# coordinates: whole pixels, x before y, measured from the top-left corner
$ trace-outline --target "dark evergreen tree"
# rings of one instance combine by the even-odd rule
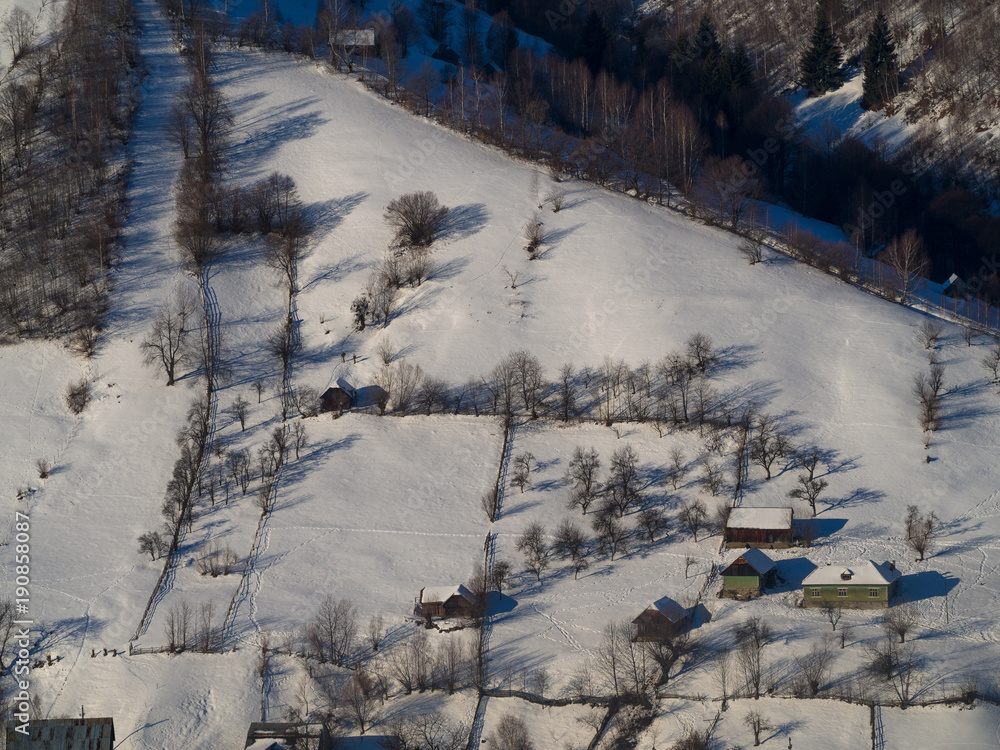
[[[811,39],[810,46],[802,60],[801,83],[808,91],[810,96],[818,96],[842,86],[846,72],[842,63],[843,54],[825,13],[819,12]]]
[[[696,39],[696,50],[698,59],[706,59],[713,57],[717,59],[721,59],[723,55],[723,48],[719,41],[717,32],[713,22],[708,15],[703,15],[700,21]]]
[[[874,22],[866,44],[861,107],[865,109],[877,109],[892,99],[897,92],[898,84],[897,56],[894,42],[884,14],[879,11]]]
[[[753,68],[748,54],[744,45],[741,43],[727,54],[727,60],[729,76],[729,86],[730,90],[736,90],[744,88],[749,88],[753,82]]]
[[[596,76],[601,67],[604,54],[609,38],[609,33],[601,17],[594,9],[588,13],[580,38],[578,48],[578,56],[584,59],[592,73]]]

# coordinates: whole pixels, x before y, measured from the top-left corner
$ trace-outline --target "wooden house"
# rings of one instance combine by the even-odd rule
[[[321,402],[321,411],[326,412],[332,411],[340,413],[351,408],[352,404],[352,398],[349,392],[343,388],[339,387],[330,387],[324,392],[320,398]]]
[[[960,277],[956,274],[952,274],[942,285],[942,294],[948,297],[958,299],[967,299],[970,295],[970,289]]]
[[[632,621],[637,627],[636,640],[640,642],[652,642],[671,639],[688,626],[690,619],[689,611],[668,597],[663,597],[650,605]]]
[[[723,586],[719,595],[736,598],[745,598],[762,595],[767,587],[773,584],[773,579],[775,572],[775,564],[766,554],[755,548],[748,548],[737,556],[722,572]]]
[[[450,47],[441,43],[431,55],[432,58],[452,65],[458,65],[461,59],[457,52]]]
[[[318,750],[333,750],[333,739],[326,727],[321,723],[298,722],[252,722],[246,738],[245,750],[290,750],[303,747],[314,748]]]
[[[732,509],[725,526],[724,539],[727,548],[756,547],[769,549],[790,547],[793,542],[793,524],[794,514],[793,509],[785,507],[738,507]]]
[[[426,587],[421,589],[417,608],[420,616],[426,618],[471,618],[474,614],[476,603],[475,596],[462,584],[450,586]]]
[[[813,571],[803,581],[803,606],[821,606],[828,604],[850,608],[860,608],[869,609],[888,608],[897,592],[901,576],[893,561],[879,563],[869,560],[852,567],[828,564]]]
[[[27,734],[17,731],[17,727],[23,724],[14,720],[8,720],[6,727],[6,747],[10,750],[111,750],[116,745],[113,718],[78,718],[76,719],[32,719],[27,725]]]

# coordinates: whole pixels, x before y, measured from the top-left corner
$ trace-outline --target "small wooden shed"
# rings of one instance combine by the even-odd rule
[[[765,553],[755,548],[749,548],[742,552],[722,571],[723,586],[719,596],[738,598],[746,598],[763,594],[768,585],[772,585],[775,572],[775,564]]]
[[[462,583],[457,585],[428,587],[422,588],[418,599],[418,610],[421,617],[428,618],[469,618],[473,617],[476,602],[475,597]]]
[[[738,507],[732,509],[725,527],[724,540],[727,547],[734,548],[744,547],[785,548],[792,546],[794,536],[793,529],[794,512],[792,508],[784,507]]]
[[[338,412],[342,412],[351,408],[352,404],[352,399],[350,393],[346,390],[340,387],[335,386],[327,389],[321,396],[321,411],[326,412],[333,411]]]
[[[689,625],[690,617],[689,611],[667,596],[652,603],[632,621],[637,627],[636,641],[643,642],[653,642],[672,639]]]

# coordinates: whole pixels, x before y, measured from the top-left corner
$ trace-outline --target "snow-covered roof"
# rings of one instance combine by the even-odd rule
[[[475,599],[471,592],[462,584],[447,586],[449,585],[440,586],[426,587],[422,589],[420,601],[422,604],[431,603],[441,603],[445,602],[453,596],[457,595],[461,596],[470,602],[474,602]]]
[[[733,564],[737,560],[742,557],[758,574],[763,575],[775,567],[775,563],[767,555],[757,548],[749,548],[739,552],[737,556],[733,558],[726,567]]]
[[[687,610],[671,598],[667,597],[662,597],[650,605],[650,608],[657,610],[672,622],[677,622],[684,619],[687,614]]]
[[[857,585],[862,586],[885,585],[890,584],[899,578],[902,574],[889,562],[876,563],[869,560],[854,566],[831,564],[817,568],[803,580],[803,585]]]
[[[792,528],[793,509],[785,507],[738,507],[732,509],[726,525],[729,528],[754,529],[788,529]]]

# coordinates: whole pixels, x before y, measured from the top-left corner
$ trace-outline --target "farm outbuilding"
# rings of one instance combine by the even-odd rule
[[[327,412],[331,411],[338,412],[342,412],[351,408],[352,404],[352,399],[350,393],[345,389],[338,387],[330,387],[321,395],[321,411]]]
[[[476,602],[475,596],[462,584],[448,586],[425,587],[421,589],[417,604],[417,609],[420,616],[426,618],[471,618],[474,613]]]
[[[879,563],[869,560],[855,566],[829,565],[816,569],[803,580],[803,606],[820,606],[831,604],[849,608],[876,609],[889,607],[896,593],[901,576],[893,561]]]
[[[32,719],[28,724],[27,734],[15,730],[19,722],[8,720],[6,728],[6,747],[11,750],[113,750],[115,739],[113,718],[51,719],[46,720]]]
[[[688,626],[690,618],[690,612],[669,597],[662,597],[649,606],[632,621],[637,627],[636,640],[642,642],[654,642],[673,638]]]
[[[249,728],[244,750],[288,750],[301,747],[316,748],[316,750],[333,750],[333,739],[324,724],[303,722],[252,722]]]
[[[766,554],[755,548],[748,548],[738,556],[722,571],[723,585],[720,596],[739,598],[754,596],[760,596],[772,582],[776,571],[775,564]]]
[[[746,547],[757,547],[773,549],[790,547],[793,542],[793,528],[794,512],[792,508],[784,507],[738,507],[732,509],[726,523],[724,540],[727,547],[733,548]]]

